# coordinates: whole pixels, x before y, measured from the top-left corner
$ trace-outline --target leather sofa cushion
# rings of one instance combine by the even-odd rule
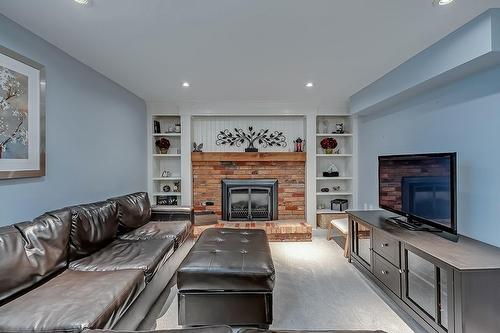
[[[71,223],[71,215],[68,209],[43,214],[32,222],[24,222],[11,226],[0,228],[0,301],[36,284],[67,266],[68,242]]]
[[[157,205],[151,209],[152,214],[151,219],[153,221],[165,221],[163,220],[172,221],[181,221],[188,220],[192,222],[194,221],[194,210],[192,207],[184,206],[167,206]]]
[[[145,225],[120,236],[118,238],[125,240],[137,240],[160,239],[173,239],[175,242],[175,250],[186,241],[185,240],[191,236],[193,229],[190,221],[157,221],[153,222],[150,222]]]
[[[158,269],[162,266],[174,251],[174,243],[173,239],[160,239],[158,240],[135,241],[117,240],[114,241],[106,247],[89,256],[70,263],[69,268],[73,270],[84,271],[110,271],[132,269],[137,269],[144,272],[145,281],[149,283]]]
[[[379,330],[374,331],[370,330],[271,330],[248,328],[243,328],[238,331],[238,333],[387,333],[387,332]],[[232,329],[228,326],[209,326],[207,327],[190,328],[178,329],[164,330],[152,331],[148,332],[155,333],[232,333]],[[114,333],[118,331],[108,330],[89,330],[84,333]],[[121,333],[135,333],[132,331],[119,331]],[[143,331],[145,333],[148,331]]]
[[[175,329],[163,330],[147,331],[143,331],[143,333],[149,332],[154,333],[234,333],[230,326],[226,326],[220,325],[222,326],[211,326],[197,327],[185,328]],[[88,330],[84,332],[87,333],[137,333],[137,331],[125,331],[119,330],[121,331],[107,330]]]
[[[109,200],[118,202],[118,218],[120,231],[126,231],[134,229],[144,225],[151,219],[151,205],[147,192],[138,192],[136,193],[130,194],[110,199]]]
[[[153,333],[234,333],[230,326],[220,326],[212,326],[198,327],[186,328],[176,329],[162,330],[148,331]],[[98,330],[88,330],[84,333],[116,333],[114,332],[121,333],[137,333],[137,331],[128,331]],[[143,333],[146,333],[147,331],[143,331]]]
[[[129,270],[109,272],[83,272],[67,270],[40,286],[17,298],[1,307],[0,316],[0,332],[80,332],[87,328],[100,328],[109,329],[114,325],[144,288],[143,276],[141,270]]]
[[[13,226],[0,227],[0,302],[20,291],[25,289],[37,282],[37,268],[31,263],[26,251],[27,243],[23,238],[18,229]]]
[[[214,228],[205,230],[182,263],[177,272],[177,283],[179,291],[188,291],[192,290],[205,291],[272,291],[274,286],[275,271],[266,234],[263,230],[229,229],[222,228],[218,229]]]
[[[69,257],[70,261],[75,260],[90,255],[110,243],[116,236],[118,224],[117,213],[117,204],[113,201],[107,201],[71,207],[72,217],[72,224],[70,236],[70,250]]]

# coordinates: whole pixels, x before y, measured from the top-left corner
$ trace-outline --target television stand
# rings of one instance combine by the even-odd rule
[[[396,215],[380,209],[371,211],[348,211],[349,231],[349,261],[373,282],[381,288],[381,292],[419,323],[426,332],[440,333],[499,332],[499,318],[492,309],[500,309],[500,248],[461,235],[456,242],[451,242],[441,236],[447,232],[415,232],[386,220]],[[433,313],[433,317],[426,314]]]
[[[387,218],[386,221],[397,225],[408,230],[413,231],[435,231],[427,226],[423,226],[423,224],[416,222],[411,222],[405,217],[390,217],[392,218]]]
[[[457,242],[459,237],[458,235],[452,234],[430,226],[426,226],[421,223],[412,221],[412,222],[408,221],[408,218],[400,216],[398,217],[392,217],[384,219],[388,222],[399,226],[410,231],[424,231],[428,232],[435,233],[439,236],[454,242]]]

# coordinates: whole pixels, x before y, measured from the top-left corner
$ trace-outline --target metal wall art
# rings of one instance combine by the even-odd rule
[[[253,145],[256,143],[260,144],[263,148],[276,146],[277,147],[286,147],[286,138],[283,134],[283,132],[278,131],[270,132],[269,129],[262,129],[258,132],[253,129],[253,127],[249,127],[247,132],[237,128],[232,132],[227,129],[219,132],[216,143],[218,145],[227,145],[239,147],[246,141],[248,142],[248,146],[245,150],[245,152],[256,152],[259,150]]]

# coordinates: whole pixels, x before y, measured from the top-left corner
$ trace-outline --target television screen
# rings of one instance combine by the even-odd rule
[[[455,213],[455,153],[447,154],[408,155],[390,156],[379,156],[379,203],[380,207],[391,211],[451,232],[456,232]]]

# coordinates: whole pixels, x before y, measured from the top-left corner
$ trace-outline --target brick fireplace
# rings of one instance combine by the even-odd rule
[[[222,215],[222,180],[231,179],[249,180],[254,179],[276,179],[278,183],[278,220],[305,220],[305,153],[206,153],[192,153],[193,194],[193,204],[195,212],[214,211],[221,219]],[[205,205],[209,203],[214,205]]]

